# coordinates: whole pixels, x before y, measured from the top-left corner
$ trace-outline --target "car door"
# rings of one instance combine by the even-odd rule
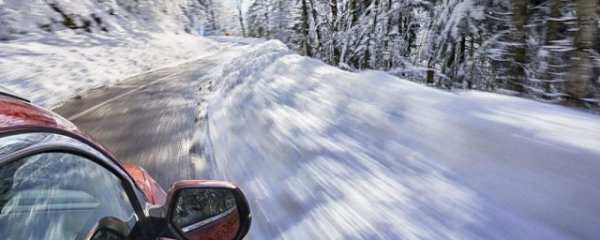
[[[143,239],[154,238],[143,214],[131,181],[128,181],[122,172],[89,146],[70,138],[53,134],[39,134],[35,137],[40,141],[32,141],[33,137],[13,136],[13,141],[4,138],[0,140],[4,143],[20,142],[23,146],[16,144],[9,146],[0,144],[0,239]],[[11,149],[11,153],[6,153],[5,149]]]

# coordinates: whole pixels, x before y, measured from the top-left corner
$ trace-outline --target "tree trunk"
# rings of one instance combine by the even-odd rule
[[[392,4],[393,4],[392,0],[388,0],[387,2],[386,17],[387,19],[385,27],[386,27],[385,32],[383,47],[384,51],[386,51],[388,55],[385,60],[384,63],[383,70],[388,70],[392,68],[394,59],[393,54],[392,55],[393,50],[390,46],[390,41],[392,40],[391,31],[393,29],[394,25],[394,16],[390,13],[392,13]],[[397,25],[400,22],[396,22]]]
[[[358,8],[357,5],[357,1],[359,0],[350,0],[350,2],[349,6],[350,6],[349,10],[351,19],[350,21],[351,25],[350,27],[353,27],[356,23],[361,13]]]
[[[211,20],[213,29],[212,29],[214,34],[218,29],[216,18],[214,10],[210,10]]]
[[[362,13],[357,2],[361,0],[349,0],[348,5],[348,10],[349,24],[346,28],[347,31],[354,31],[353,29]],[[360,64],[360,59],[355,56],[352,56],[348,57],[343,57],[345,58],[347,63],[353,67],[358,68],[359,68]],[[347,41],[346,45],[351,46],[350,41],[355,41],[357,40],[351,38],[347,38],[346,41]],[[344,47],[344,52],[353,52],[351,51],[353,50],[349,50],[348,47]],[[344,55],[344,56],[349,54],[346,53],[342,55]]]
[[[463,64],[465,62],[466,56],[466,37],[463,33],[463,37],[462,35],[460,45],[459,60],[459,64]]]
[[[264,6],[263,4],[264,10],[265,27],[265,31],[264,38],[269,39],[270,39],[272,35],[271,26],[271,22],[270,10],[270,6],[273,4],[269,1],[264,1]]]
[[[319,16],[318,14],[314,0],[310,0],[309,3],[310,1],[312,11],[313,19],[315,25],[315,29],[317,45],[317,53],[322,54],[323,48],[321,37],[320,24]]]
[[[339,31],[339,23],[338,8],[338,4],[337,0],[330,0],[330,6],[332,14],[332,33],[333,31],[332,46],[333,50],[332,59],[333,65],[335,66],[339,65],[340,55],[341,55],[337,40]]]
[[[378,21],[379,11],[379,0],[374,0],[373,5],[371,9],[371,14],[373,14],[372,27],[367,44],[367,49],[368,55],[369,57],[365,60],[369,61],[367,66],[371,69],[375,68],[376,63],[377,53],[372,50],[375,47],[371,45],[375,40]]]
[[[527,35],[525,27],[528,19],[527,13],[528,9],[528,0],[513,0],[513,5],[512,30],[511,28],[513,44],[511,48],[511,53],[513,61],[509,68],[509,78],[507,88],[520,93],[524,92],[524,84],[526,76],[525,69],[524,68],[527,60],[526,57],[526,45]]]
[[[308,7],[306,1],[307,0],[302,0],[302,31],[304,35],[303,38],[304,49],[307,55],[307,56],[312,57],[313,55],[312,44],[311,46],[310,28],[308,18]]]
[[[238,11],[238,17],[240,25],[242,32],[242,36],[245,37],[246,37],[246,30],[245,28],[243,15],[242,10],[242,4],[240,0],[238,0],[238,7],[237,5]]]
[[[462,83],[464,84],[462,85],[467,85],[463,82],[465,78],[464,75],[464,71],[459,71],[461,68],[464,69],[464,65],[466,60],[466,37],[463,33],[463,35],[460,41],[458,57],[458,63],[454,69],[454,75],[456,79],[457,82]]]
[[[442,68],[442,73],[448,76],[450,78],[449,82],[448,80],[440,81],[439,86],[442,87],[447,87],[451,85],[450,83],[455,80],[455,76],[453,70],[456,64],[455,62],[456,58],[456,52],[457,44],[453,41],[451,42],[446,44],[445,49],[450,48],[450,52],[448,55],[447,61],[445,65],[446,66]]]
[[[426,83],[431,86],[432,85],[433,85],[435,81],[434,76],[435,78],[435,73],[433,67],[433,60],[430,56],[427,66],[428,67],[427,74],[427,81]]]
[[[565,86],[568,96],[566,100],[566,104],[576,106],[583,106],[584,101],[581,98],[589,97],[593,92],[592,79],[594,75],[594,65],[593,53],[598,32],[598,15],[597,10],[598,4],[598,0],[576,0],[577,20],[579,30],[576,34],[575,45],[575,50],[571,58],[571,70],[569,73],[569,78]]]
[[[545,46],[551,46],[555,45],[557,40],[559,40],[559,31],[561,23],[560,19],[561,0],[551,0],[550,12],[547,27]],[[548,65],[545,71],[543,79],[546,81],[543,84],[544,92],[549,94],[552,90],[552,81],[556,80],[556,73],[559,69],[556,67],[559,63],[558,59],[559,55],[550,48],[548,48]]]

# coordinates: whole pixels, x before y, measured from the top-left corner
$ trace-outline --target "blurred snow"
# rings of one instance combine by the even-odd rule
[[[480,92],[449,93],[413,83],[379,72],[348,73],[329,66],[319,61],[299,56],[276,40],[249,46],[246,52],[226,66],[209,107],[209,135],[216,165],[213,170],[214,177],[235,181],[243,188],[251,202],[254,219],[250,239],[600,239],[600,190],[597,186],[600,180],[600,117],[571,109],[512,97]]]
[[[32,35],[16,40],[0,42],[0,85],[9,89],[31,100],[35,103],[47,107],[55,105],[71,97],[80,95],[90,89],[114,83],[124,78],[157,68],[168,66],[173,66],[205,56],[218,48],[216,42],[193,35],[168,33],[124,34],[78,34],[62,31],[54,34]]]
[[[200,15],[199,11],[202,7],[198,1],[192,0],[164,1],[166,0],[152,1],[108,0],[99,1],[89,0],[0,0],[0,39],[10,39],[19,38],[22,34],[37,33],[46,33],[66,29],[64,15],[72,19],[77,26],[89,25],[91,31],[100,32],[104,26],[108,32],[115,33],[148,32],[159,32],[182,33],[186,30],[197,29],[194,16]]]

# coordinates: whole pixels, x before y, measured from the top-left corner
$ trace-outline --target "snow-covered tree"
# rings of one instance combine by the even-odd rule
[[[148,31],[182,32],[208,34],[215,34],[222,22],[218,17],[225,10],[220,1],[212,0],[182,0],[178,1],[162,0],[145,1],[131,0],[33,0],[29,1],[13,0],[0,1],[0,33],[3,38],[16,38],[20,35],[32,32],[50,32],[68,29],[89,32],[133,32],[141,30]]]
[[[600,45],[596,40],[598,32],[598,0],[417,0],[299,0],[295,1],[273,0],[256,0],[247,13],[250,36],[280,39],[302,53],[348,70],[378,69],[416,81],[445,88],[465,88],[516,94],[545,101],[559,102],[568,99],[584,99],[588,106],[594,102],[599,102],[597,94],[600,83],[597,83]],[[581,59],[586,59],[576,63],[567,59]],[[289,16],[284,21],[280,16]]]

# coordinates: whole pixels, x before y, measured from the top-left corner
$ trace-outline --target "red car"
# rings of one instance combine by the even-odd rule
[[[206,239],[223,240],[242,239],[248,232],[251,221],[250,207],[242,191],[233,183],[213,181],[183,181],[173,184],[166,193],[147,172],[138,166],[119,163],[110,153],[71,123],[60,116],[40,108],[6,91],[0,91],[0,239],[192,239]]]

